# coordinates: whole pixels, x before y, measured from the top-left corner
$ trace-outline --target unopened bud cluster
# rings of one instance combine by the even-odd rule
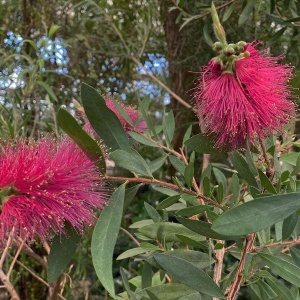
[[[219,54],[218,56],[213,58],[213,62],[220,64],[223,71],[226,72],[233,72],[233,68],[234,62],[238,59],[240,59],[251,56],[249,52],[245,50],[245,45],[246,47],[247,43],[243,41],[239,41],[239,42],[235,44],[231,43],[230,44],[218,42],[214,43],[213,47],[213,50]]]

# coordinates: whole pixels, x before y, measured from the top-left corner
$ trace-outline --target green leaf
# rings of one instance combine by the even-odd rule
[[[184,172],[184,176],[186,184],[187,184],[188,188],[191,188],[193,179],[194,177],[194,164],[191,160],[186,167]]]
[[[189,151],[194,151],[198,153],[218,153],[221,151],[215,148],[214,149],[214,144],[212,140],[206,135],[200,134],[198,134],[189,139],[185,142],[185,146],[187,147]]]
[[[146,202],[144,202],[144,205],[146,210],[148,214],[155,223],[158,222],[160,222],[162,219],[160,215],[151,205]]]
[[[281,255],[280,257],[268,254],[258,253],[258,255],[262,260],[262,261],[270,267],[272,271],[276,273],[281,277],[287,281],[299,287],[300,287],[300,268],[293,264],[287,259],[285,259],[286,255]]]
[[[298,215],[296,212],[286,218],[283,222],[282,231],[282,239],[283,241],[289,238],[290,236],[293,232],[297,224],[298,220]]]
[[[239,200],[240,188],[239,183],[239,179],[237,175],[235,174],[233,174],[232,179],[232,184],[233,198],[235,203],[237,204]]]
[[[247,183],[256,188],[258,188],[258,186],[256,180],[254,176],[251,172],[246,161],[242,155],[238,152],[237,151],[232,155],[230,155],[230,159],[234,167],[238,172],[238,176],[239,174]]]
[[[178,221],[182,224],[187,228],[203,236],[205,236],[211,238],[223,240],[234,240],[239,236],[241,236],[241,234],[230,235],[230,233],[219,234],[213,230],[211,224],[203,221],[197,220],[188,219],[179,217],[176,217]]]
[[[141,282],[141,288],[144,289],[151,286],[152,282],[152,267],[146,260],[143,265],[142,275]]]
[[[116,260],[120,260],[135,256],[139,254],[142,254],[148,252],[148,251],[140,247],[135,247],[137,248],[134,248],[127,250],[119,255],[116,259]]]
[[[300,193],[291,193],[287,194],[263,197],[248,202],[233,208],[225,212],[213,223],[212,228],[215,231],[220,234],[235,235],[244,235],[264,229],[286,218],[300,208]]]
[[[158,240],[162,242],[176,242],[180,241],[176,235],[178,234],[182,235],[199,240],[205,240],[205,238],[200,236],[194,232],[184,227],[183,225],[175,223],[167,222],[159,222],[139,228],[138,231],[147,237],[154,240]]]
[[[222,183],[225,193],[227,189],[227,180],[224,174],[218,169],[214,167],[213,168],[213,172],[217,181],[219,184]]]
[[[185,169],[185,167],[184,162],[177,157],[170,155],[168,158],[171,163],[176,170],[182,175],[184,175]]]
[[[165,199],[157,205],[156,209],[159,210],[161,210],[167,208],[172,205],[176,203],[180,199],[180,195],[174,195],[176,196],[172,196]]]
[[[209,210],[213,207],[206,205],[196,205],[198,206],[193,206],[185,208],[182,209],[177,211],[176,214],[177,216],[188,217],[202,213],[205,211]]]
[[[248,163],[249,168],[251,172],[254,176],[258,175],[258,172],[256,166],[254,162],[253,157],[250,150],[249,142],[247,142],[247,150],[245,155],[247,163]]]
[[[121,150],[117,150],[113,151],[110,155],[110,157],[118,166],[128,170],[135,174],[139,174],[146,177],[152,177],[152,175],[151,171],[149,167],[143,158],[139,153],[132,149],[129,151]]]
[[[101,149],[97,142],[85,132],[82,128],[73,117],[71,114],[64,109],[60,109],[58,112],[57,119],[59,125],[76,143],[85,153],[93,161],[97,160],[99,162],[98,164],[102,172],[105,173],[106,169],[105,159]]]
[[[210,180],[206,175],[203,179],[202,183],[203,187],[203,193],[206,197],[210,197],[211,192],[210,181]]]
[[[206,21],[203,27],[203,36],[206,43],[211,47],[212,47],[214,43],[209,33],[209,30],[207,30],[211,27],[211,23],[210,20],[208,21]]]
[[[189,139],[192,131],[192,125],[190,125],[186,131],[183,138],[183,143],[185,143],[185,141]]]
[[[190,288],[187,286],[183,284],[177,283],[169,283],[171,284],[154,285],[156,286],[149,287],[145,289],[150,298],[150,300],[178,300],[182,297],[189,294],[195,293],[195,290]],[[145,300],[147,299],[146,297]]]
[[[67,225],[66,230],[66,236],[56,235],[54,238],[51,247],[50,253],[48,257],[48,262],[47,275],[48,283],[54,282],[68,265],[70,262],[72,257],[76,250],[78,244],[80,240],[81,236],[76,233],[74,229]]]
[[[206,243],[200,242],[198,240],[187,237],[184,235],[176,234],[176,236],[180,241],[181,242],[188,245],[198,248],[203,249],[208,249],[208,247]]]
[[[259,288],[262,295],[262,299],[272,299],[277,296],[276,294],[269,285],[262,280],[260,280],[256,283]]]
[[[168,155],[161,155],[163,156],[159,157],[156,159],[148,163],[149,168],[151,173],[153,173],[161,168],[165,162],[166,159]]]
[[[87,116],[92,126],[107,147],[109,151],[120,149],[130,152],[131,146],[123,128],[118,118],[113,111],[109,109],[106,105],[105,101],[99,93],[93,88],[87,84],[83,83],[81,86],[81,96],[84,109]]]
[[[279,280],[277,279],[272,276],[273,277],[269,277],[265,278],[265,279],[268,284],[274,291],[277,295],[282,296],[282,300],[289,300],[293,299],[293,297],[291,293],[287,287]]]
[[[260,180],[262,184],[267,191],[272,194],[277,194],[277,193],[274,187],[267,176],[262,172],[263,171],[259,169],[258,172]]]
[[[169,111],[165,116],[164,114],[163,130],[166,137],[167,144],[170,148],[171,145],[175,130],[175,120],[174,116],[173,111]]]
[[[112,271],[112,263],[113,253],[115,245],[118,235],[122,217],[123,209],[123,205],[125,194],[125,183],[115,190],[110,199],[107,206],[105,206],[95,227],[92,238],[91,249],[92,259],[95,270],[98,277],[101,283],[106,290],[113,296],[115,295],[114,283]]]
[[[295,263],[296,266],[300,267],[300,250],[294,247],[291,247],[290,250],[291,255],[294,263]]]
[[[246,3],[246,4],[241,13],[238,21],[238,25],[241,25],[245,23],[249,17],[252,12],[256,2],[256,0],[248,0]]]
[[[157,253],[153,255],[155,259],[166,271],[166,272],[177,280],[185,284],[191,288],[196,290],[200,292],[214,297],[218,297],[223,298],[224,296],[221,290],[211,278],[202,270],[196,267],[189,262],[183,259],[171,256],[167,254],[159,254]]]
[[[142,144],[153,147],[159,147],[159,146],[150,140],[146,139],[145,137],[138,133],[134,132],[129,132],[129,135],[134,139],[141,144]]]
[[[126,189],[125,193],[124,208],[124,212],[126,211],[131,202],[134,198],[135,196],[142,184],[139,184],[135,185],[127,189]]]
[[[298,157],[300,156],[300,153],[298,152],[294,152],[290,153],[282,154],[280,157],[280,161],[285,162],[291,165],[296,166]]]
[[[36,81],[36,83],[44,88],[49,95],[54,101],[58,102],[58,100],[55,94],[51,88],[46,82],[41,81],[37,80],[39,81]]]
[[[203,269],[209,266],[215,262],[215,260],[209,255],[205,253],[197,251],[180,249],[173,249],[175,250],[165,252],[165,254],[179,258],[183,259],[189,262],[195,266],[201,269]]]
[[[48,37],[51,38],[56,32],[60,27],[61,26],[56,25],[52,25],[49,30]]]
[[[235,6],[235,3],[232,3],[231,5],[226,8],[223,15],[222,22],[226,22],[229,18],[234,10]]]
[[[126,277],[125,269],[121,267],[120,270],[120,272],[123,284],[128,295],[130,300],[137,300],[137,299],[134,294],[133,291],[131,291],[127,276]]]

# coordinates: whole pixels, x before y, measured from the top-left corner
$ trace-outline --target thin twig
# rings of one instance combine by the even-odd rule
[[[25,244],[22,249],[22,252],[27,255],[31,257],[37,261],[42,267],[47,268],[47,263],[43,258],[38,255],[26,244]],[[17,247],[19,247],[21,243],[21,242],[15,239],[14,240],[12,246]]]
[[[251,252],[256,252],[262,249],[265,249],[270,247],[281,246],[292,246],[296,244],[300,244],[300,238],[299,238],[296,240],[288,241],[284,242],[278,242],[270,244],[263,245],[258,247],[253,247]]]
[[[267,177],[271,180],[273,179],[274,173],[274,169],[269,159],[265,145],[261,139],[262,138],[259,138],[259,142],[263,153],[264,159],[267,165],[266,172]]]
[[[21,262],[17,260],[16,263],[18,264],[34,277],[39,281],[49,288],[51,288],[51,286],[45,281],[37,275],[30,269],[22,263]],[[61,299],[64,300],[68,300],[62,296],[63,295],[58,294],[57,296]]]
[[[172,154],[176,156],[181,159],[182,159],[182,155],[176,151],[167,147],[168,146],[165,146],[157,141],[146,135],[141,133],[138,133],[146,139],[158,146],[159,148],[163,149]]]
[[[223,261],[225,252],[224,243],[226,243],[222,240],[217,240],[217,244],[218,243],[224,244],[223,245],[222,249],[214,250],[214,256],[216,260],[216,262],[214,266],[214,272],[213,279],[215,283],[219,286],[220,286],[221,277],[222,273]],[[218,300],[219,298],[214,297],[213,300]]]
[[[11,299],[9,300],[20,300],[20,298],[15,289],[8,278],[7,277],[1,267],[0,272],[0,278],[3,283],[5,286],[11,297]]]
[[[124,228],[122,227],[120,227],[120,231],[121,230],[126,234],[134,241],[137,246],[140,246],[140,244],[137,239],[135,239],[133,235],[128,231]]]
[[[7,273],[7,278],[9,279],[14,266],[19,255],[22,250],[22,247],[23,249],[25,243],[25,239],[24,239],[21,244],[20,244],[16,253],[13,258],[13,260],[11,264]]]
[[[159,85],[175,99],[183,105],[188,108],[192,108],[192,106],[188,103],[185,101],[169,88],[161,81],[155,76],[150,73],[144,66],[134,55],[130,55],[130,59],[135,62],[138,66],[142,68],[145,73],[154,81]]]
[[[246,236],[246,242],[242,255],[241,259],[237,268],[237,269],[234,280],[232,284],[227,290],[229,291],[227,300],[234,300],[240,288],[243,283],[243,272],[245,264],[247,254],[252,251],[256,235],[257,234],[253,233]]]

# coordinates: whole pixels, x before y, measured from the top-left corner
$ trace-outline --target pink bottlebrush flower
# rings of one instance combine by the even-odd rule
[[[126,133],[130,132],[131,131],[135,131],[140,133],[144,133],[147,129],[147,125],[145,121],[141,119],[139,112],[133,107],[131,106],[127,106],[120,102],[118,102],[128,116],[129,118],[135,126],[133,126],[126,121],[119,112],[115,106],[115,105],[112,99],[108,98],[105,99],[106,103],[106,106],[115,113],[124,129]],[[91,126],[92,125],[88,122],[87,122],[84,127],[85,130],[90,133],[94,133],[94,131]]]
[[[13,230],[15,235],[30,242],[36,235],[43,239],[49,238],[50,234],[64,232],[64,223],[68,221],[74,229],[81,232],[84,226],[92,224],[95,220],[92,209],[102,208],[107,200],[107,192],[101,183],[94,178],[100,177],[96,167],[76,144],[66,137],[57,143],[50,135],[37,141],[20,141],[16,143],[5,142],[0,155],[0,197],[1,201],[0,220],[0,241],[4,243],[6,236]]]
[[[247,44],[242,52],[235,55],[231,53],[228,54],[224,61],[219,58],[211,60],[208,66],[202,68],[200,81],[195,93],[198,116],[205,126],[207,133],[211,134],[216,137],[216,148],[225,148],[229,150],[234,150],[240,147],[244,147],[247,139],[254,143],[256,138],[263,139],[278,132],[282,132],[283,128],[295,114],[295,105],[287,99],[292,98],[290,88],[287,84],[292,72],[292,68],[288,65],[282,65],[277,62],[281,57],[270,57],[265,53],[261,53],[255,49],[255,44]]]

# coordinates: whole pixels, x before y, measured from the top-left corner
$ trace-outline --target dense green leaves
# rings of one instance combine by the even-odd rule
[[[198,268],[191,263],[181,258],[176,257],[165,254],[160,254],[156,253],[154,256],[157,262],[173,277],[179,281],[196,290],[203,293],[211,296],[223,298],[223,294],[219,287],[215,283],[204,271]]]
[[[103,210],[97,223],[93,233],[91,248],[92,258],[94,267],[97,275],[100,281],[104,287],[111,295],[115,294],[114,284],[112,270],[112,262],[113,252],[117,238],[121,221],[123,210],[123,205],[125,194],[125,186],[124,184],[117,188],[111,197],[109,203]]]
[[[261,230],[261,229],[266,228],[286,218],[300,208],[300,193],[291,193],[287,194],[264,197],[248,202],[223,213],[213,224],[212,229],[220,234],[229,235],[243,235]]]
[[[299,287],[300,287],[300,268],[291,262],[287,255],[280,255],[280,257],[273,255],[268,254],[258,253],[259,256],[265,264],[266,263],[271,269],[271,270],[275,272],[284,279],[293,284]]]

